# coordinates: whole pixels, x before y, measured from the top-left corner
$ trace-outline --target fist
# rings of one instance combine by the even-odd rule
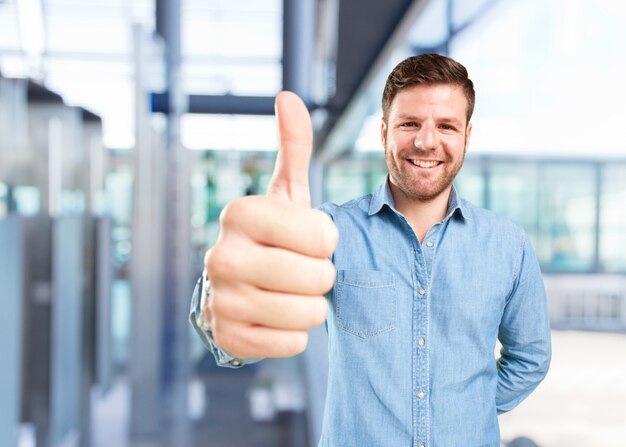
[[[308,175],[312,144],[312,128],[309,114],[301,100],[294,93],[282,92],[276,97],[276,111],[280,146],[273,176],[266,195],[244,197],[227,204],[220,217],[220,232],[217,242],[205,257],[205,268],[212,285],[212,290],[206,311],[209,315],[215,344],[227,352],[239,358],[260,357],[284,357],[296,355],[305,349],[308,341],[307,330],[322,323],[326,319],[327,305],[324,295],[334,284],[335,268],[328,258],[334,252],[338,239],[338,232],[333,222],[325,213],[311,208]]]

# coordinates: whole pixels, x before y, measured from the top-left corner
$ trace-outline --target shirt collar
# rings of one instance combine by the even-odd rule
[[[380,212],[385,205],[394,210],[396,209],[394,201],[389,184],[389,175],[387,175],[382,183],[377,190],[373,193],[369,208],[368,215],[371,216]],[[445,220],[446,219],[450,218],[457,210],[462,217],[467,218],[468,216],[467,211],[453,184],[448,203],[448,207]]]

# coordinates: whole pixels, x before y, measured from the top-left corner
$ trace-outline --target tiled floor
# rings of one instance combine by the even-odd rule
[[[304,412],[280,411],[272,421],[258,422],[251,419],[248,394],[256,376],[256,368],[252,366],[237,370],[223,369],[215,367],[204,370],[200,378],[204,387],[204,399],[199,399],[204,407],[197,414],[204,413],[191,423],[190,441],[187,447],[306,447],[307,430]],[[180,442],[168,440],[173,436],[165,432],[162,439],[141,440],[137,439],[128,440],[130,390],[125,379],[120,379],[104,399],[96,398],[93,412],[92,435],[94,447],[181,447]]]
[[[306,447],[306,420],[303,412],[279,412],[274,420],[270,422],[256,422],[251,418],[249,401],[247,396],[255,377],[255,367],[245,367],[239,370],[221,369],[213,368],[203,377],[206,388],[207,404],[204,417],[193,424],[194,447],[209,446],[222,447]]]
[[[547,378],[532,395],[515,410],[500,417],[503,446],[527,447],[534,445],[518,439],[525,436],[541,447],[624,447],[626,436],[626,334],[562,331],[553,331],[553,361]],[[258,376],[258,367],[250,366],[238,370],[220,369],[207,363],[200,376],[204,389],[203,415],[191,424],[191,447],[306,447],[307,431],[304,412],[292,411],[280,413],[273,422],[255,422],[250,415],[248,392]],[[128,420],[128,386],[121,380],[107,398],[98,404],[94,415],[99,421],[94,427],[94,447],[182,447],[162,442],[149,444],[127,441],[126,435]],[[510,443],[517,438],[519,443]]]

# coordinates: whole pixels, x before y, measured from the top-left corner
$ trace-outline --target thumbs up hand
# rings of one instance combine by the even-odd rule
[[[332,220],[322,212],[311,208],[308,175],[312,146],[312,125],[307,109],[298,96],[289,92],[280,92],[275,103],[280,145],[274,172],[266,196],[247,196],[233,201],[224,208],[220,217],[220,232],[217,242],[205,257],[205,267],[212,286],[208,307],[214,340],[219,347],[237,357],[284,357],[296,355],[305,349],[308,341],[307,330],[322,323],[326,319],[327,307],[323,294],[332,288],[335,276],[335,268],[328,258],[334,250],[338,239],[338,232]]]

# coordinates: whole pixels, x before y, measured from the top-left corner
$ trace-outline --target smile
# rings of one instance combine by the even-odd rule
[[[418,160],[412,159],[408,161],[412,162],[415,166],[417,166],[423,168],[432,168],[442,163],[443,162],[437,161],[432,161]]]

